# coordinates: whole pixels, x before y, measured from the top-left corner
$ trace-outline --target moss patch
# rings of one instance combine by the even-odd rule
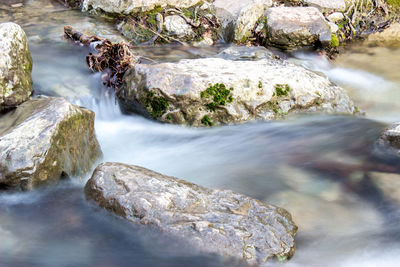
[[[335,34],[331,34],[331,41],[330,45],[333,47],[338,47],[340,43],[338,38]]]
[[[209,116],[206,115],[202,117],[201,122],[202,124],[208,126],[212,126],[214,125]]]
[[[281,96],[288,96],[290,91],[290,86],[287,84],[276,84],[275,87],[275,91],[273,95],[274,96],[280,97]]]
[[[224,83],[217,83],[213,85],[212,85],[205,90],[200,93],[201,98],[212,99],[212,102],[207,103],[206,106],[209,110],[214,111],[219,106],[223,106],[227,104],[225,103],[230,103],[234,100],[231,94],[232,88],[227,89]]]
[[[154,118],[158,118],[165,114],[169,105],[168,101],[163,97],[157,96],[155,96],[154,92],[150,91],[148,91],[145,100],[146,107],[149,112]]]
[[[400,0],[386,0],[387,4],[392,6],[393,7],[398,9],[399,7],[400,9]]]

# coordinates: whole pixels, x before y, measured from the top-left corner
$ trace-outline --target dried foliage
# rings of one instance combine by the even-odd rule
[[[113,44],[112,42],[107,39],[101,39],[96,36],[89,36],[75,30],[70,26],[64,26],[64,32],[66,38],[85,45],[92,45],[96,51],[96,53],[89,53],[86,57],[86,61],[90,69],[94,72],[104,72],[103,81],[105,85],[118,89],[122,84],[124,75],[127,70],[132,67],[138,62],[138,58],[131,50],[128,44],[123,42]]]

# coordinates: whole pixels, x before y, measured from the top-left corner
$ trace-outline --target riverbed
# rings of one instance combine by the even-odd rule
[[[106,19],[99,20],[75,10],[69,10],[50,0],[26,0],[23,7],[11,8],[9,4],[21,1],[7,0],[0,4],[0,22],[12,21],[21,25],[26,32],[34,63],[33,76],[35,95],[61,96],[96,112],[95,130],[104,155],[103,161],[112,161],[138,165],[208,187],[230,189],[287,209],[299,226],[296,254],[285,266],[397,266],[400,259],[400,242],[399,207],[372,184],[363,166],[375,164],[377,159],[371,156],[374,143],[388,123],[398,121],[400,112],[400,49],[370,48],[355,44],[333,62],[310,51],[288,55],[293,62],[324,74],[334,82],[346,89],[363,115],[359,116],[319,115],[293,115],[284,120],[268,122],[253,122],[210,129],[203,129],[161,124],[136,115],[122,115],[112,90],[101,83],[101,74],[92,74],[84,62],[89,49],[66,41],[63,37],[63,26],[76,25],[104,37],[123,39]],[[204,255],[186,247],[178,241],[141,226],[133,226],[121,219],[96,207],[84,199],[83,187],[88,177],[75,177],[52,188],[45,188],[29,192],[14,193],[0,192],[0,266],[240,266],[240,263],[225,261],[213,255]],[[212,57],[228,45],[221,45],[210,48],[176,47],[137,47],[136,52],[145,56],[149,62],[165,62],[188,58]],[[272,261],[271,265],[282,264]]]

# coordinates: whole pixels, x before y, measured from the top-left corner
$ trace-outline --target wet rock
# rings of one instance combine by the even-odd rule
[[[366,41],[366,44],[372,46],[377,46],[396,47],[396,48],[400,47],[400,23],[393,23],[387,28],[381,32],[377,32],[370,35],[369,36]]]
[[[43,184],[55,183],[62,177],[80,175],[90,171],[92,165],[102,154],[94,132],[94,113],[90,111],[71,104],[63,98],[46,98],[27,101],[14,110],[0,117],[0,185],[4,188],[20,188],[24,190],[29,190]]]
[[[271,59],[275,59],[278,57],[275,55],[270,51],[264,47],[260,46],[253,47],[239,46],[232,45],[231,47],[225,49],[218,54],[217,57],[220,57],[224,59],[231,60],[250,60]]]
[[[216,15],[220,22],[222,27],[222,35],[226,41],[244,42],[250,36],[251,32],[255,25],[258,19],[263,16],[266,9],[272,6],[273,2],[270,0],[233,0],[229,1],[223,0],[216,0],[213,4],[216,14]]]
[[[308,6],[312,6],[317,8],[321,10],[323,12],[342,11],[345,11],[346,7],[346,5],[345,0],[305,0],[305,2]]]
[[[221,58],[186,59],[175,63],[166,63],[150,65],[144,64],[137,64],[124,75],[125,83],[117,95],[124,109],[130,112],[136,112],[163,122],[200,126],[207,126],[243,122],[255,119],[271,120],[283,117],[289,113],[308,112],[323,112],[352,114],[354,110],[353,104],[343,89],[334,85],[325,77],[282,60],[268,58],[254,61],[235,60],[228,60]]]
[[[382,150],[387,149],[389,153],[391,152],[400,156],[400,123],[394,123],[386,129],[385,130],[380,137],[377,142],[377,147],[381,149]]]
[[[183,37],[189,37],[193,35],[194,33],[190,25],[186,23],[186,22],[183,18],[178,15],[171,15],[173,16],[168,16],[165,18],[164,25],[166,29],[170,34],[175,35],[182,38]]]
[[[19,25],[10,22],[0,24],[0,112],[7,109],[13,108],[29,99],[29,98],[33,91],[31,74],[32,68],[32,61],[25,33]]]
[[[92,10],[97,11],[103,11],[109,13],[113,13],[129,15],[133,12],[151,10],[158,6],[165,7],[169,6],[179,8],[186,8],[195,5],[203,1],[201,0],[157,0],[145,1],[127,0],[123,1],[119,0],[83,0],[82,7],[83,11],[88,11]]]
[[[127,165],[119,163],[103,163],[96,168],[91,179],[86,183],[85,191],[87,198],[95,201],[98,205],[111,211],[135,223],[150,225],[174,236],[181,238],[201,251],[244,260],[249,264],[260,265],[266,262],[269,258],[276,256],[281,260],[289,258],[293,255],[295,245],[294,238],[297,228],[293,222],[289,213],[278,207],[269,205],[249,197],[226,190],[208,189],[176,178],[163,175],[141,167]]]
[[[275,46],[286,49],[291,49],[303,46],[312,46],[319,42],[325,45],[329,44],[331,40],[331,34],[327,22],[321,12],[316,7],[274,7],[266,10],[267,25],[266,29],[269,43]]]

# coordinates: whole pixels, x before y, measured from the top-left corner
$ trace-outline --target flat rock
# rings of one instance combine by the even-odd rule
[[[272,59],[267,57],[259,60],[232,60],[221,58],[211,58],[183,60],[174,63],[148,64],[137,64],[124,75],[125,82],[123,87],[117,94],[121,104],[125,111],[139,113],[163,122],[199,126],[237,123],[257,119],[268,120],[281,118],[289,113],[310,112],[320,112],[352,114],[354,110],[353,103],[343,89],[331,83],[326,77],[282,60]],[[216,102],[214,96],[205,94],[211,87],[217,88],[227,94]],[[226,51],[225,58],[234,55],[234,51]],[[237,53],[244,55],[243,51]]]
[[[345,0],[305,0],[305,2],[308,6],[312,6],[317,8],[324,12],[339,11],[345,11],[346,7],[346,5]]]
[[[138,0],[123,0],[125,1],[117,0],[83,0],[82,5],[82,11],[88,11],[92,10],[97,11],[101,11],[109,13],[125,14],[128,15],[133,12],[150,10],[158,6],[165,7],[169,6],[179,8],[184,8],[191,7],[203,1],[201,0]]]
[[[125,218],[134,223],[149,225],[171,235],[182,239],[201,251],[207,253],[215,253],[227,257],[240,259],[252,265],[260,265],[264,263],[270,258],[276,256],[280,260],[289,259],[294,253],[295,243],[294,239],[297,229],[290,216],[285,210],[228,190],[208,189],[176,178],[163,175],[141,167],[115,163],[103,163],[97,167],[85,187],[85,192],[88,199],[93,200],[100,206],[113,212]]]
[[[94,130],[94,113],[86,109],[73,105],[63,98],[47,98],[26,101],[16,109],[5,114],[0,117],[0,188],[19,188],[25,190],[29,190],[43,184],[55,183],[63,176],[71,177],[77,175],[83,174],[91,170],[91,165],[102,155]]]
[[[216,15],[220,22],[222,27],[222,34],[225,40],[229,42],[231,41],[242,42],[246,40],[250,36],[251,32],[259,18],[263,16],[266,9],[272,6],[273,2],[272,0],[232,0],[228,1],[224,0],[215,0],[213,4],[214,8],[216,12]]]
[[[313,46],[319,41],[323,44],[329,44],[331,40],[331,34],[327,22],[321,12],[316,7],[275,7],[267,9],[265,16],[267,19],[267,31],[268,41],[271,45],[286,49],[291,49],[304,46]]]
[[[32,60],[25,33],[19,25],[9,22],[9,23],[0,23],[0,111],[13,108],[27,100],[28,100],[33,91],[31,74],[32,68]]]

